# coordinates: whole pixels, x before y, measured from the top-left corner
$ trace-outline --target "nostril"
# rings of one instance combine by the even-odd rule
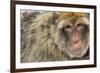
[[[78,43],[78,40],[72,42],[75,44]]]
[[[77,41],[72,41],[71,40],[70,45],[73,45],[78,44],[79,40],[75,40]]]

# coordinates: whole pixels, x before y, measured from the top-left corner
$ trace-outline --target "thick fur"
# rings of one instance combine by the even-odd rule
[[[62,51],[61,50],[57,45],[58,45],[62,45],[64,41],[56,41],[58,37],[59,38],[57,35],[59,33],[57,29],[55,28],[57,28],[56,19],[54,19],[54,17],[55,13],[53,12],[43,12],[45,13],[40,13],[36,15],[37,16],[33,18],[26,21],[21,21],[21,62],[40,62],[44,61],[42,62],[47,61],[60,61],[69,60],[68,55]],[[57,42],[60,42],[60,44],[59,43],[57,44]],[[64,39],[63,36],[62,39]],[[61,17],[60,18],[61,20]]]

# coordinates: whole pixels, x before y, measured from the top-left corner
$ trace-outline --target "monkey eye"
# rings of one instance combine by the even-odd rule
[[[82,30],[84,27],[84,25],[82,24],[77,24],[77,28],[78,30]]]
[[[72,30],[72,26],[70,25],[68,25],[64,28],[68,31],[71,31]]]

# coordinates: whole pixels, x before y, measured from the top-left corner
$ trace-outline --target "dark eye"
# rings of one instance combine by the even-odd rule
[[[71,28],[71,25],[67,25],[66,28]]]
[[[84,29],[84,25],[82,24],[77,24],[77,29],[80,30]]]
[[[70,31],[72,30],[72,26],[71,25],[67,25],[65,28],[65,30]]]

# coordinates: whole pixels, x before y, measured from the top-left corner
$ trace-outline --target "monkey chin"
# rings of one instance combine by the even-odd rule
[[[82,52],[82,48],[68,48],[68,52],[67,50],[68,56],[71,58],[69,59],[77,58],[81,58],[84,54]]]
[[[71,50],[70,48],[70,53],[76,56],[80,55],[81,51],[81,49],[79,48],[72,48]]]

